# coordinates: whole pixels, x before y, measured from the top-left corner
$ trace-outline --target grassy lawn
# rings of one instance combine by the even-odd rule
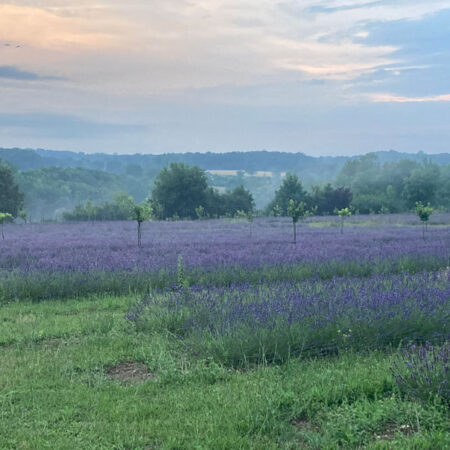
[[[348,353],[311,360],[292,360],[281,366],[262,366],[249,371],[226,369],[209,360],[192,360],[187,357],[181,344],[166,334],[138,333],[124,318],[125,311],[139,299],[131,297],[94,297],[78,300],[11,303],[0,308],[0,449],[242,449],[309,448],[387,448],[435,449],[450,448],[449,419],[448,410],[441,404],[415,402],[400,398],[390,371],[393,355],[385,353],[355,354]],[[127,365],[137,369],[126,372]]]

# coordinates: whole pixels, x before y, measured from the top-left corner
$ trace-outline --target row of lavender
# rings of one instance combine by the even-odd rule
[[[66,271],[89,272],[95,270],[111,271],[138,270],[153,272],[163,268],[174,270],[177,264],[178,256],[182,255],[185,266],[215,270],[219,268],[236,265],[250,267],[336,260],[343,262],[349,261],[372,262],[382,259],[397,259],[401,257],[424,257],[429,256],[441,259],[450,258],[450,227],[430,227],[425,241],[419,228],[404,226],[348,226],[342,236],[334,228],[305,226],[300,228],[297,246],[292,244],[291,225],[288,220],[261,219],[252,224],[220,221],[174,222],[145,223],[142,249],[137,248],[135,224],[128,222],[17,225],[7,230],[7,238],[0,242],[0,270],[15,270],[26,273],[36,270],[53,272]]]
[[[334,353],[349,348],[356,350],[381,349],[410,341],[443,343],[448,340],[450,332],[450,269],[435,273],[431,273],[376,276],[365,278],[336,278],[327,281],[287,282],[253,285],[246,284],[236,285],[231,288],[194,286],[187,289],[169,290],[151,294],[127,312],[126,318],[140,330],[147,332],[168,332],[172,336],[176,336],[185,349],[202,358],[212,357],[222,364],[235,367],[266,362],[282,362],[294,356],[308,356]]]
[[[419,227],[403,225],[365,226],[348,224],[343,235],[334,227],[305,225],[299,229],[297,245],[292,244],[291,223],[285,218],[256,219],[253,223],[230,221],[152,222],[144,224],[142,249],[137,247],[135,223],[129,222],[9,225],[5,230],[6,238],[0,242],[0,299],[27,298],[46,298],[85,295],[97,292],[117,294],[133,291],[142,292],[154,287],[162,287],[175,281],[180,256],[189,283],[216,284],[220,285],[249,280],[253,282],[318,277],[324,279],[337,275],[346,276],[350,275],[365,276],[375,273],[434,271],[450,265],[450,230],[448,226],[431,226],[424,241]]]

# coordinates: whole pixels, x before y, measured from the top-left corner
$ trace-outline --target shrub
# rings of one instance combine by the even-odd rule
[[[432,399],[437,398],[450,405],[450,343],[448,342],[441,346],[433,346],[428,342],[424,345],[418,345],[412,344],[402,350],[395,361],[391,370],[394,377],[400,390],[404,395],[408,395],[418,399],[424,402]]]

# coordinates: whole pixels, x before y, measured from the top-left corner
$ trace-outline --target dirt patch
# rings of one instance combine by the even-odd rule
[[[48,349],[56,349],[58,348],[64,343],[62,338],[56,337],[52,337],[50,338],[44,339],[41,341],[41,345]]]
[[[309,421],[305,418],[297,418],[292,420],[291,424],[297,428],[301,433],[320,433],[321,429],[318,425],[313,423]],[[299,440],[300,448],[305,449],[311,448],[310,447],[306,437],[300,437]]]
[[[306,419],[302,418],[297,418],[292,421],[292,423],[299,431],[306,432],[314,432],[318,433],[321,431],[320,427],[316,424],[314,424]]]
[[[389,441],[394,440],[397,433],[400,433],[406,436],[416,433],[416,429],[409,425],[400,425],[393,423],[387,423],[381,433],[374,433],[373,438],[377,441]]]
[[[105,372],[107,377],[111,380],[115,380],[125,384],[142,382],[155,377],[153,373],[149,371],[148,367],[144,364],[139,362],[133,361],[124,361],[112,366],[108,367]]]

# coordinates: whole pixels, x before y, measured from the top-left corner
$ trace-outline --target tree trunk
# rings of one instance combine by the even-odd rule
[[[344,222],[343,218],[341,221],[341,234],[343,234]]]
[[[138,222],[138,246],[140,249],[141,245],[141,222]]]
[[[1,225],[2,234],[2,238],[4,241],[4,234],[3,223],[3,221]]]
[[[293,220],[293,228],[294,240],[294,244],[296,244],[296,224]]]

